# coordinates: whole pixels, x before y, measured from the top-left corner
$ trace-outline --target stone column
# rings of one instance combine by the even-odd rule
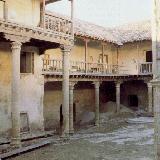
[[[153,78],[152,82],[154,90],[153,95],[154,116],[155,123],[154,125],[155,129],[155,138],[154,142],[155,146],[155,160],[159,160],[160,158],[160,17],[160,0],[153,0],[153,8],[152,25],[152,45],[153,63]]]
[[[155,116],[154,121],[155,125],[153,126],[155,127],[154,132],[154,139],[155,155],[155,160],[159,160],[160,158],[160,80],[153,80],[152,83],[153,85],[153,89],[154,93],[153,92],[154,98],[153,104],[154,106],[154,118]]]
[[[117,105],[116,111],[117,113],[120,112],[120,90],[121,82],[117,81],[119,82],[116,82],[116,107]]]
[[[62,71],[63,73],[62,90],[63,94],[62,92],[63,96],[62,96],[63,98],[62,103],[63,111],[64,121],[63,125],[64,124],[62,133],[62,137],[65,137],[69,135],[69,66],[70,68],[69,61],[69,54],[71,50],[71,47],[69,46],[61,45],[60,47],[62,51],[63,57]]]
[[[20,131],[20,57],[21,45],[23,45],[19,42],[12,42],[12,48],[11,46],[12,52],[12,73],[11,90],[11,108],[12,124],[11,145],[16,146],[14,147],[19,147],[21,146]]]
[[[94,83],[95,91],[95,125],[98,126],[100,125],[100,121],[99,108],[99,104],[100,106],[99,101],[99,92],[100,82],[94,82],[93,85]]]
[[[151,83],[147,83],[148,91],[148,111],[149,113],[153,113],[153,103],[152,105],[153,101],[153,91],[152,84]]]
[[[73,109],[74,97],[73,93],[74,87],[76,83],[74,82],[70,82],[69,89],[69,131],[70,129],[69,133],[72,134],[74,133],[74,123],[73,120],[74,122],[73,115]]]

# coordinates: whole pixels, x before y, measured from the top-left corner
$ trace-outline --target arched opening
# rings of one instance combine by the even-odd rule
[[[136,110],[138,109],[138,96],[136,95],[128,95],[128,105],[131,109]]]

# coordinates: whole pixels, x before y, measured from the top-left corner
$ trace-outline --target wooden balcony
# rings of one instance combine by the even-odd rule
[[[129,69],[126,69],[129,67],[125,66],[111,65],[100,63],[88,63],[80,61],[70,61],[70,75],[87,75],[106,76],[116,76],[141,75],[152,75],[152,63],[148,62],[146,63],[142,63],[138,64],[138,72],[134,72],[133,74],[133,71]],[[62,75],[62,60],[50,59],[43,59],[43,67],[42,71],[44,75],[53,75],[55,74]],[[137,66],[133,66],[133,68],[135,67]]]
[[[54,32],[58,37],[59,34],[65,37],[71,36],[71,30],[72,26],[70,25],[72,25],[71,20],[70,20],[66,18],[65,19],[61,17],[59,17],[51,13],[46,12],[45,15],[45,26],[44,24],[45,30],[46,30],[50,32]]]
[[[92,75],[101,76],[122,75],[126,75],[125,72],[126,71],[125,69],[123,73],[123,71],[124,67],[122,66],[115,65],[111,65],[99,63],[89,63],[78,61],[70,61],[70,75]],[[43,67],[42,71],[44,75],[52,75],[56,74],[61,75],[62,73],[62,60],[50,59],[43,59]]]
[[[2,15],[0,17],[0,31],[4,33],[10,34],[18,36],[22,36],[42,41],[51,42],[58,44],[71,45],[73,42],[72,27],[72,23],[70,19],[59,17],[57,16],[52,13],[48,12],[45,13],[43,25],[42,25],[40,21],[38,25],[37,23],[37,26],[29,25],[14,21],[9,19],[5,9],[5,2],[1,0],[0,1],[0,3],[2,3],[4,7],[2,9],[4,10]]]
[[[153,68],[153,63],[151,62],[144,62],[146,63],[142,63],[138,64],[138,74],[143,75],[153,74],[152,70]]]

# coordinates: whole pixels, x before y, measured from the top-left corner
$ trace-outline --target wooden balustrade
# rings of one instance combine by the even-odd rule
[[[139,74],[152,74],[152,67],[153,63],[151,62],[145,62],[147,63],[143,63],[139,64],[139,68],[138,66],[139,70]]]
[[[45,13],[45,29],[51,31],[63,34],[70,35],[71,35],[71,21],[67,19],[62,18],[54,15],[50,13]]]
[[[118,71],[120,66],[115,65],[111,65],[99,63],[89,63],[78,61],[70,61],[70,73],[73,74],[96,74],[107,75],[112,74],[116,74],[120,73]],[[62,73],[62,60],[59,60],[43,59],[43,72],[55,73]]]
[[[43,59],[43,71],[46,72],[62,72],[62,61],[61,60],[57,60]]]
[[[123,75],[129,74],[128,70],[125,70],[128,68],[124,66],[112,65],[111,65],[100,63],[88,63],[80,61],[70,61],[70,74],[82,74],[105,75],[112,75],[125,74]],[[62,73],[62,60],[50,59],[43,59],[43,70],[44,74],[46,72],[51,74],[54,73]],[[138,65],[138,74],[152,74],[152,63],[150,62],[146,62],[148,63],[142,63]]]

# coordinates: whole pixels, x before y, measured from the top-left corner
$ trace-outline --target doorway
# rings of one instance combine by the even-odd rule
[[[62,128],[63,124],[63,113],[62,104],[60,107],[60,128]]]
[[[152,62],[152,51],[146,51],[146,62]]]
[[[76,104],[74,102],[73,107],[73,121],[75,125],[76,122]]]
[[[128,106],[134,110],[137,110],[138,108],[138,96],[136,95],[129,95],[128,98]]]

